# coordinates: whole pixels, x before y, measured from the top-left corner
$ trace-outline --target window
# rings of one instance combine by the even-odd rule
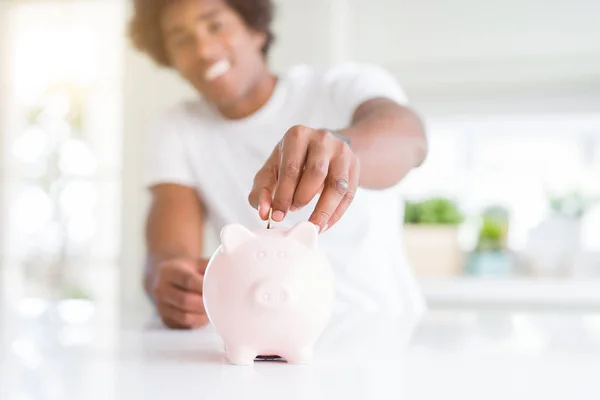
[[[94,278],[88,276],[86,271],[116,265],[119,250],[122,118],[121,90],[122,50],[124,39],[124,7],[119,3],[98,1],[82,2],[44,2],[15,5],[3,10],[8,23],[1,64],[7,75],[2,78],[10,84],[2,88],[8,112],[3,115],[2,158],[5,162],[3,180],[3,265],[7,268],[15,268],[23,275],[27,284],[26,295],[44,295],[48,290],[61,297],[74,290],[95,293]]]
[[[446,197],[457,202],[467,218],[461,229],[461,251],[465,253],[464,266],[456,270],[469,275],[468,262],[477,245],[481,226],[481,216],[486,208],[494,206],[504,208],[508,215],[508,226],[506,251],[511,253],[511,267],[504,270],[504,276],[524,275],[531,276],[550,274],[561,276],[600,276],[600,260],[597,255],[600,244],[600,227],[598,214],[600,209],[600,153],[600,115],[543,116],[479,118],[429,122],[431,149],[428,159],[422,168],[411,173],[402,185],[407,200],[418,200],[430,197]],[[567,258],[562,269],[554,271],[540,270],[545,256],[539,252]],[[558,268],[560,263],[549,263]],[[476,274],[488,275],[481,271]]]

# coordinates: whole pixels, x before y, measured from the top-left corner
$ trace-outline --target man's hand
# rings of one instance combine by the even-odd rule
[[[346,143],[326,130],[317,130],[302,126],[295,126],[288,130],[267,161],[255,177],[253,188],[249,196],[250,205],[259,210],[260,217],[264,220],[268,219],[269,209],[273,208],[273,220],[280,222],[290,210],[294,211],[307,205],[317,194],[321,194],[316,206],[308,221],[319,226],[322,232],[334,225],[343,215],[351,203],[359,183],[359,160]]]
[[[163,262],[159,266],[153,288],[154,299],[162,320],[169,328],[182,329],[198,328],[209,323],[204,307],[202,293],[203,276],[207,265],[207,260],[174,259]]]

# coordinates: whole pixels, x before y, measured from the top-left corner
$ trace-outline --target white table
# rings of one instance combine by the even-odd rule
[[[195,331],[167,331],[158,323],[147,323],[133,328],[100,328],[92,323],[67,326],[21,319],[3,327],[0,357],[0,396],[1,400],[190,399],[255,399],[259,400],[280,399],[512,399],[559,399],[600,400],[600,314],[431,311],[415,330],[403,321],[363,315],[334,320],[319,344],[313,364],[299,366],[276,362],[261,362],[249,367],[230,366],[225,360],[221,342],[211,327]]]

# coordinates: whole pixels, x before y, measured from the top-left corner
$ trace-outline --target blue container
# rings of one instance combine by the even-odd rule
[[[467,266],[467,272],[469,275],[480,276],[510,276],[512,272],[512,261],[509,253],[498,251],[493,251],[489,252],[475,252],[470,255]]]

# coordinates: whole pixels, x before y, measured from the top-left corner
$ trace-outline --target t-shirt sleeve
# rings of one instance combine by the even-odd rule
[[[144,186],[147,187],[163,183],[173,183],[193,187],[197,184],[183,140],[183,134],[180,123],[178,123],[176,114],[168,113],[163,116],[155,122],[149,127],[146,142],[146,150],[144,156]]]
[[[385,69],[376,65],[366,64],[352,63],[337,67],[329,71],[326,75],[326,82],[329,88],[330,98],[332,103],[332,107],[340,113],[345,121],[350,121],[355,110],[363,103],[368,100],[381,97],[391,99],[399,104],[404,105],[408,103],[407,97],[404,91],[393,75]]]

